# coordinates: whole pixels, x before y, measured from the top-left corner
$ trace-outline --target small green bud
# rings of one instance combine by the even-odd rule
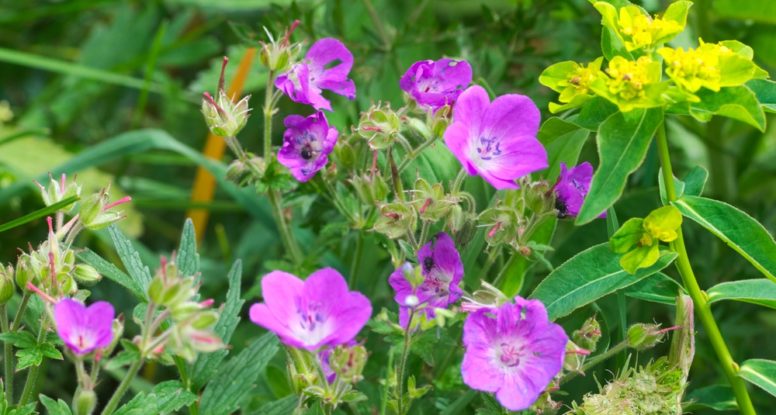
[[[219,314],[214,310],[207,310],[199,313],[195,319],[191,322],[191,326],[196,329],[206,329],[211,327],[217,322],[219,318]]]
[[[74,276],[77,281],[81,283],[90,284],[100,281],[102,277],[95,268],[89,265],[83,264],[77,264],[74,269]]]
[[[579,329],[573,332],[572,337],[573,342],[592,353],[596,350],[597,344],[602,335],[599,323],[595,317],[589,317]]]
[[[432,185],[424,179],[418,178],[415,183],[415,187],[413,191],[413,206],[416,208],[421,219],[433,222],[435,222],[445,217],[450,211],[451,207],[455,202],[451,199],[446,197],[442,183],[436,183]]]
[[[433,134],[433,137],[443,137],[444,134],[450,122],[451,107],[448,105],[443,107],[436,111],[432,120],[431,130]]]
[[[222,137],[236,137],[246,124],[250,113],[249,102],[250,96],[246,96],[236,102],[231,99],[224,90],[220,90],[215,99],[210,95],[206,91],[203,95],[201,110],[208,127],[213,134]]]
[[[367,174],[355,176],[351,179],[351,183],[356,191],[359,198],[365,203],[369,205],[373,205],[384,201],[388,194],[389,188],[385,180],[379,172],[377,172],[373,175]]]
[[[74,196],[80,196],[81,190],[81,186],[74,181],[75,180],[68,182],[65,174],[63,173],[58,181],[54,177],[50,175],[50,181],[47,187],[38,183],[45,206],[50,206],[57,203]],[[59,209],[58,212],[66,213],[71,211],[76,202],[73,203]]]
[[[392,239],[398,238],[410,232],[415,232],[417,224],[417,216],[415,210],[406,204],[398,202],[383,204],[380,208],[380,215],[374,226],[374,230],[387,236]]]
[[[27,284],[34,281],[34,273],[32,269],[31,262],[31,256],[25,253],[18,258],[15,272],[15,276],[16,284],[23,290],[27,290]]]
[[[367,111],[362,113],[358,126],[356,130],[357,134],[367,140],[371,149],[376,150],[380,150],[388,148],[393,145],[399,134],[401,123],[399,116],[387,105],[378,104]]]
[[[665,336],[665,331],[661,330],[659,325],[655,324],[649,324],[639,323],[631,326],[627,332],[627,338],[628,346],[637,350],[642,351],[653,347],[657,344],[662,341]]]
[[[96,407],[97,402],[97,398],[96,393],[92,390],[82,390],[80,387],[76,392],[73,401],[73,415],[91,415]]]
[[[152,280],[148,288],[147,293],[150,301],[157,304],[162,304],[162,297],[164,290],[164,282],[161,275],[156,275]]]
[[[0,263],[0,305],[6,304],[13,296],[15,291],[14,282],[14,271],[12,265],[4,266]]]
[[[446,219],[446,224],[452,233],[457,233],[461,231],[466,224],[467,216],[463,210],[460,205],[456,204],[451,206],[450,211]]]
[[[343,346],[338,346],[331,354],[329,362],[332,369],[336,374],[340,380],[350,383],[358,383],[362,378],[362,373],[367,360],[367,351],[363,345],[356,345],[351,347]]]

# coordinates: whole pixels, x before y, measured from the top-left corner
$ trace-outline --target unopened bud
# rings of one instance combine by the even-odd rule
[[[589,317],[579,329],[573,332],[572,337],[573,342],[577,344],[581,347],[592,352],[596,351],[597,344],[602,335],[599,323],[595,317]]]
[[[332,353],[329,359],[330,366],[340,380],[349,383],[356,383],[362,379],[362,373],[367,360],[367,352],[364,346],[359,344],[351,347],[343,346],[337,347]]]
[[[57,203],[74,196],[80,196],[81,190],[81,186],[74,181],[75,180],[68,182],[65,174],[63,173],[58,180],[50,175],[50,181],[47,187],[38,183],[45,206],[50,206]],[[58,212],[68,213],[73,207],[75,203],[75,202],[59,209]]]
[[[95,268],[89,265],[83,264],[77,264],[74,268],[74,276],[77,281],[81,283],[90,284],[100,281],[102,277]]]
[[[12,265],[4,266],[0,263],[0,305],[4,305],[13,297],[15,289],[14,288],[14,271]]]
[[[18,259],[16,268],[15,272],[15,276],[16,284],[26,290],[27,284],[34,281],[34,272],[31,265],[31,259],[30,255],[26,254],[22,254]]]
[[[235,103],[224,91],[220,90],[214,99],[209,93],[205,92],[203,96],[202,106],[201,110],[208,127],[213,134],[222,137],[235,137],[240,132],[247,122],[250,111],[249,104],[249,96],[244,97]]]
[[[410,232],[414,232],[417,224],[417,216],[415,210],[406,204],[397,202],[382,205],[380,208],[380,214],[374,226],[374,230],[387,236],[392,239],[398,238]]]
[[[97,398],[96,393],[92,390],[84,390],[80,388],[76,391],[73,401],[73,415],[91,415],[96,407],[97,402]]]
[[[649,324],[639,323],[631,326],[627,332],[627,338],[628,346],[640,351],[652,348],[657,344],[661,342],[665,336],[665,331],[660,329],[660,326],[656,324]]]
[[[362,114],[356,131],[362,137],[367,140],[370,147],[374,150],[379,150],[388,148],[394,143],[398,136],[401,124],[399,116],[387,105],[378,104]]]

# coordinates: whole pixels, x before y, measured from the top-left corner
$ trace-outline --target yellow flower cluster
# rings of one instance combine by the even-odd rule
[[[653,18],[642,11],[641,7],[630,5],[620,9],[617,24],[624,41],[627,50],[632,51],[644,48],[649,48],[664,39],[682,31],[684,27],[677,22],[657,17]]]
[[[727,47],[713,44],[703,44],[699,48],[686,50],[682,49],[662,48],[657,52],[664,58],[666,65],[666,72],[671,79],[683,88],[691,92],[696,92],[702,87],[716,91],[720,89],[721,74],[719,64],[721,55],[733,53]]]
[[[606,71],[610,78],[607,82],[607,86],[609,93],[616,96],[625,101],[629,101],[645,97],[645,87],[654,81],[651,68],[653,61],[648,56],[644,56],[634,61],[628,60],[622,57],[618,56],[611,60]]]
[[[596,60],[585,65],[578,65],[577,69],[571,74],[565,82],[559,82],[558,87],[565,88],[561,93],[559,100],[562,102],[570,102],[575,95],[586,94],[590,92],[590,84],[599,76],[602,59],[596,59]]]

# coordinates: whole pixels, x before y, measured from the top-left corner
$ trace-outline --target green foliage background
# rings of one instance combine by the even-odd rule
[[[177,247],[196,167],[205,163],[198,154],[208,133],[199,113],[199,93],[215,88],[221,55],[229,55],[234,71],[245,48],[263,39],[262,25],[278,34],[295,18],[302,20],[296,38],[340,37],[354,53],[358,97],[353,103],[336,97],[331,121],[343,132],[357,122],[359,112],[378,100],[402,102],[398,79],[412,61],[450,56],[470,60],[477,81],[496,93],[517,92],[531,96],[544,111],[555,95],[536,81],[542,69],[562,59],[585,61],[597,57],[601,16],[584,0],[509,1],[505,0],[429,0],[320,1],[204,0],[115,1],[102,0],[28,1],[1,0],[0,9],[0,99],[9,101],[15,118],[0,126],[0,224],[42,206],[31,180],[68,162],[67,172],[76,172],[87,187],[96,188],[112,180],[115,190],[134,196],[124,231],[132,236],[146,264],[156,264],[160,253],[168,254]],[[739,122],[718,118],[705,125],[688,118],[667,125],[677,176],[682,177],[694,165],[704,166],[711,172],[705,195],[733,204],[757,219],[773,234],[776,229],[776,121],[771,114],[765,134]],[[234,258],[244,260],[243,295],[250,303],[259,295],[258,276],[281,265],[281,245],[264,199],[221,185],[213,201],[204,206],[213,214],[200,250],[205,293],[222,302],[227,288],[226,274]],[[697,1],[691,12],[689,28],[674,44],[689,45],[699,36],[708,41],[736,39],[754,47],[756,63],[776,75],[776,2],[765,0]],[[301,243],[319,259],[313,266],[330,265],[346,271],[352,260],[356,235],[325,201],[314,196],[313,190],[303,187],[292,198],[295,215],[306,228],[296,230]],[[776,358],[776,312],[745,303],[715,303],[714,310],[734,357]],[[690,222],[686,226],[687,243],[702,287],[730,280],[758,277],[757,271],[718,240]],[[642,167],[631,177],[625,195],[615,206],[619,219],[645,215],[659,204],[657,188],[658,159],[653,147]],[[393,306],[386,280],[391,268],[387,254],[368,236],[356,286],[375,302],[375,310]],[[461,382],[455,363],[442,372],[421,372],[421,359],[412,360],[420,384],[433,382],[436,388],[422,406],[428,412],[464,413],[474,394],[456,395],[447,391]],[[580,228],[563,222],[553,244],[559,248],[548,258],[555,266],[583,249],[607,240],[604,221],[596,221]],[[701,328],[690,389],[724,382]],[[41,220],[1,235],[0,262],[12,261],[18,248],[45,238],[45,223]],[[275,358],[255,393],[253,407],[288,394],[281,355]],[[628,299],[628,321],[671,322],[673,311],[670,307]],[[41,392],[68,400],[71,369],[50,370]],[[607,334],[617,335],[619,325],[614,298],[605,298],[589,309],[603,318]],[[105,281],[94,293],[129,313],[132,303],[121,287]],[[116,257],[107,233],[85,235],[81,241],[107,258]],[[245,90],[255,96],[251,107],[259,107],[266,74],[255,63]],[[261,119],[253,116],[242,135],[245,148],[257,150],[260,144]],[[241,350],[262,330],[243,322],[232,340],[236,351]],[[593,374],[568,384],[573,397],[596,388]],[[521,294],[526,295],[548,271],[539,265],[527,273]],[[376,385],[385,362],[372,358],[365,384]],[[171,377],[167,367],[148,368],[145,379],[155,382]],[[772,397],[752,388],[757,407],[773,407]],[[580,159],[597,163],[594,142],[588,139]],[[366,343],[377,357],[388,347],[377,335]],[[639,3],[652,11],[665,9],[665,2],[654,0]],[[579,317],[560,321],[568,328],[578,327],[585,312]],[[467,260],[467,272],[476,275],[481,263]],[[303,110],[285,101],[281,113]],[[471,185],[466,189],[484,196],[488,189]],[[603,367],[594,376],[606,380],[611,375]],[[212,163],[208,166],[223,177],[223,167]],[[111,381],[106,381],[99,390],[111,391]],[[371,397],[378,397],[378,390],[364,390]],[[139,382],[135,387],[148,389],[148,383]]]

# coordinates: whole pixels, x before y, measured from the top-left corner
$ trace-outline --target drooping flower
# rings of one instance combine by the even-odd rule
[[[467,61],[444,58],[437,61],[429,60],[415,62],[405,73],[400,80],[400,87],[412,97],[418,104],[429,107],[434,111],[446,105],[452,105],[463,91],[472,82],[472,68]]]
[[[565,163],[560,164],[561,170],[560,175],[553,189],[555,196],[555,206],[558,211],[558,217],[562,218],[569,217],[576,217],[582,207],[585,197],[589,190],[593,172],[593,168],[591,164],[587,162],[582,163],[569,169]],[[605,211],[598,217],[603,218],[607,217]]]
[[[517,411],[529,408],[544,391],[552,380],[562,368],[568,338],[562,327],[549,321],[544,305],[539,300],[526,300],[517,296],[514,303],[506,303],[497,308],[479,310],[469,315],[464,324],[463,340],[465,351],[461,369],[463,380],[468,386],[476,390],[494,393],[501,405],[510,410]]]
[[[423,278],[423,282],[415,287],[405,278],[405,269],[401,267],[393,272],[389,278],[389,283],[396,292],[394,299],[399,305],[399,321],[401,326],[407,327],[409,320],[410,305],[407,298],[412,298],[413,302],[417,300],[418,313],[422,313],[430,318],[434,317],[434,308],[447,308],[461,297],[462,293],[460,285],[463,275],[463,265],[459,254],[451,237],[447,234],[442,232],[433,237],[431,241],[425,244],[418,252],[418,260]]]
[[[338,133],[335,128],[330,127],[324,114],[319,111],[312,115],[307,117],[296,115],[290,115],[284,119],[285,130],[284,135],[284,143],[278,153],[278,161],[289,169],[294,177],[301,182],[305,182],[312,178],[328,161],[328,155],[333,149],[337,141]]]
[[[444,133],[445,142],[470,175],[480,175],[497,189],[518,188],[515,180],[530,173],[547,167],[547,153],[536,137],[539,128],[540,116],[539,110],[530,98],[516,94],[503,95],[491,102],[486,91],[481,86],[472,86],[463,92],[457,100],[453,110],[453,121]]]
[[[355,84],[348,76],[353,64],[353,55],[342,42],[333,38],[323,38],[313,44],[302,61],[293,65],[289,71],[279,75],[275,81],[275,86],[285,93],[291,100],[298,103],[311,105],[316,109],[332,110],[330,102],[322,96],[322,90],[330,90],[351,100],[355,98]]]
[[[255,304],[250,309],[250,319],[255,323],[275,333],[285,345],[314,351],[324,346],[333,347],[347,343],[353,339],[370,318],[372,310],[369,300],[361,293],[349,291],[344,278],[333,268],[324,268],[313,273],[304,281],[291,274],[280,271],[274,271],[264,276],[261,282],[264,302]]]
[[[67,346],[77,355],[83,355],[110,345],[113,339],[112,325],[115,313],[113,306],[109,303],[102,301],[96,302],[87,307],[78,301],[68,298],[64,298],[56,303],[54,307],[54,318],[58,335]]]

